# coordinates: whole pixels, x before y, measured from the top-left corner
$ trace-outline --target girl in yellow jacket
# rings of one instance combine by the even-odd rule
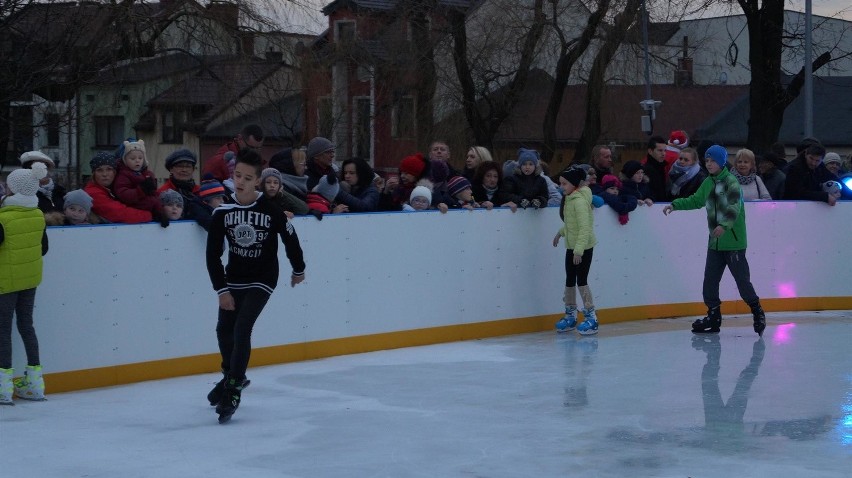
[[[8,174],[7,183],[10,194],[0,199],[0,405],[12,405],[12,393],[23,399],[44,400],[44,384],[39,357],[38,343],[33,324],[33,313],[36,287],[40,284],[42,277],[42,258],[48,247],[44,215],[38,207],[39,180],[47,176],[46,166],[42,163],[33,163],[30,169],[19,169]],[[13,315],[17,315],[17,326],[25,348],[28,364],[24,377],[13,379],[11,340]]]
[[[559,174],[560,187],[565,195],[563,210],[564,225],[557,233],[553,240],[554,248],[558,245],[560,237],[565,237],[566,253],[565,259],[566,281],[564,296],[565,316],[556,323],[557,332],[565,332],[576,328],[581,335],[592,335],[597,333],[598,325],[592,295],[587,282],[593,255],[593,249],[596,243],[593,227],[594,223],[591,191],[587,185],[585,170],[578,168],[571,168]],[[579,288],[584,307],[582,311],[585,320],[577,327],[576,288]]]

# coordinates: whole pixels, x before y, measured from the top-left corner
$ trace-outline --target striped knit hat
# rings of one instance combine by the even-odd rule
[[[226,195],[226,191],[223,185],[217,179],[203,180],[197,193],[199,198],[205,201],[207,200]]]

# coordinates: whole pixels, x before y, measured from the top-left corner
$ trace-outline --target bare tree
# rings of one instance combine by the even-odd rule
[[[553,85],[542,125],[544,142],[542,156],[545,161],[550,161],[556,151],[556,125],[566,87],[574,65],[587,49],[591,43],[610,7],[610,0],[600,0],[596,5],[596,10],[592,12],[579,36],[575,37],[561,27],[558,21],[553,21],[553,27],[559,42],[559,54],[556,66]],[[553,3],[553,19],[557,19],[556,3]],[[593,87],[590,80],[589,88]]]
[[[604,94],[606,87],[606,70],[621,45],[624,41],[628,32],[638,19],[642,0],[628,0],[623,11],[616,16],[612,26],[608,28],[601,45],[594,59],[587,84],[584,126],[575,150],[574,161],[591,159],[591,150],[598,142],[602,129],[600,113]]]
[[[448,16],[453,43],[453,58],[461,93],[462,107],[476,144],[492,149],[494,137],[500,126],[510,115],[524,89],[535,59],[536,53],[545,30],[546,22],[543,0],[536,0],[532,3],[529,21],[515,26],[520,33],[517,37],[519,46],[517,63],[511,71],[494,68],[490,62],[494,60],[486,55],[472,54],[469,50],[468,16],[462,11],[454,11]],[[498,45],[505,50],[510,49],[510,45]]]

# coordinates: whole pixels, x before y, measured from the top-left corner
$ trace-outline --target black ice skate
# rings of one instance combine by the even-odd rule
[[[708,315],[701,319],[696,320],[692,325],[692,332],[697,334],[718,333],[720,329],[722,318],[719,306],[708,310]]]
[[[224,374],[222,379],[216,384],[212,390],[208,393],[207,398],[211,406],[217,406],[221,400],[224,390],[225,386],[225,382],[227,378],[227,374]],[[243,384],[243,388],[246,388],[250,384],[250,380],[246,379]]]
[[[219,416],[218,422],[221,424],[228,422],[239,406],[241,396],[241,392],[246,386],[245,379],[239,380],[229,377],[224,386],[222,396],[216,408],[216,412]]]
[[[760,304],[759,303],[754,306],[750,307],[753,315],[753,328],[755,332],[762,338],[762,334],[766,327],[766,320],[765,313]]]

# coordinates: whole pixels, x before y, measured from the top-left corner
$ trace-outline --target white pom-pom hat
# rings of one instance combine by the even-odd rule
[[[39,181],[47,176],[47,167],[44,163],[38,162],[34,162],[31,169],[22,168],[11,172],[8,176],[6,182],[9,189],[12,193],[24,196],[35,196],[39,189]]]

